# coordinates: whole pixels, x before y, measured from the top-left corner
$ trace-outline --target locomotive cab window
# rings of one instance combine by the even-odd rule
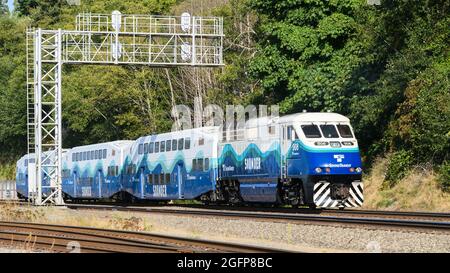
[[[321,134],[317,125],[312,125],[313,124],[309,125],[302,125],[301,127],[304,134],[305,134],[306,138],[321,138]]]
[[[341,137],[344,138],[353,138],[353,135],[349,126],[347,125],[337,125],[338,130]]]
[[[291,140],[299,139],[298,138],[298,136],[293,126],[291,125],[292,126],[288,126],[287,129],[286,139]]]
[[[339,136],[334,125],[320,125],[320,128],[325,138],[338,138]]]

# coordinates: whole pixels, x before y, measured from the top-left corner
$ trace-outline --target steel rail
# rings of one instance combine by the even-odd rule
[[[0,240],[11,240],[11,237],[5,237],[5,235],[15,235],[22,236],[22,242],[24,236],[29,239],[30,234],[40,239],[39,244],[44,239],[52,239],[59,240],[57,246],[62,247],[61,240],[65,241],[75,241],[81,244],[83,250],[87,244],[87,249],[96,252],[162,252],[166,253],[175,252],[181,253],[194,252],[215,252],[264,253],[285,252],[282,250],[256,246],[215,241],[184,238],[175,236],[171,236],[142,232],[115,230],[86,227],[57,225],[32,223],[10,222],[6,222],[0,221]]]
[[[385,218],[353,217],[329,216],[305,214],[256,212],[242,211],[223,211],[203,209],[190,210],[188,209],[169,209],[149,207],[131,207],[90,205],[68,204],[67,206],[72,209],[84,209],[107,210],[112,210],[134,212],[139,212],[182,215],[199,216],[210,216],[234,218],[246,218],[277,221],[303,221],[321,223],[338,223],[364,225],[389,226],[418,228],[425,229],[450,230],[450,222],[442,221],[410,220]]]

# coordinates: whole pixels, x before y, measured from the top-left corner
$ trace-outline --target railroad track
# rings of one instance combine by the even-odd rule
[[[129,206],[124,204],[106,203],[101,203],[101,205],[67,203],[67,207],[74,209],[110,210],[136,212],[182,215],[216,217],[241,218],[247,218],[257,220],[271,221],[308,222],[327,224],[346,224],[350,225],[405,228],[419,229],[431,231],[436,230],[450,232],[450,213],[415,212],[393,211],[365,210],[356,209],[348,210],[296,208],[298,209],[282,207],[278,208],[270,207],[244,206],[233,206],[213,205],[207,206],[194,204],[178,205],[163,205],[136,204]]]
[[[347,211],[331,210],[316,211],[313,213],[308,210],[304,213],[298,210],[290,211],[279,212],[230,210],[206,209],[175,208],[151,207],[129,207],[109,205],[92,205],[68,204],[67,206],[72,209],[114,210],[119,211],[153,213],[179,215],[237,218],[247,218],[256,220],[273,221],[304,222],[309,222],[325,224],[345,224],[350,225],[405,228],[446,231],[450,232],[450,214],[426,213],[400,212],[369,211],[351,210]],[[404,219],[405,217],[414,218],[424,218],[433,220]],[[329,215],[334,213],[336,215]]]
[[[74,226],[70,226],[15,222],[8,222],[0,221],[0,241],[5,245],[9,245],[14,246],[19,245],[27,249],[60,252],[69,252],[118,253],[200,253],[208,252],[229,253],[265,253],[284,252],[281,250],[248,245],[234,244],[223,242],[204,240],[190,239],[172,236],[168,236],[143,232],[125,231]]]

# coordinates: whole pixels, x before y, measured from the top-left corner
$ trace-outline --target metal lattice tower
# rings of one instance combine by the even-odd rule
[[[185,13],[181,16],[123,15],[116,11],[112,15],[83,13],[76,16],[76,30],[53,30],[27,29],[27,83],[28,153],[35,155],[29,158],[29,185],[34,185],[30,195],[36,205],[51,203],[59,205],[63,204],[61,185],[62,154],[61,97],[61,76],[63,64],[135,64],[166,67],[179,66],[202,66],[215,67],[223,65],[223,19],[218,17],[195,17]]]

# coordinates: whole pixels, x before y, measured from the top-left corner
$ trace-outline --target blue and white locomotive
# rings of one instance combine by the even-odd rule
[[[287,204],[292,206],[307,205],[313,207],[360,207],[363,202],[362,166],[357,142],[348,118],[336,113],[299,113],[281,117],[267,117],[248,120],[242,130],[224,131],[218,126],[205,127],[154,135],[144,136],[134,141],[119,141],[76,147],[63,151],[62,189],[65,199],[75,201],[83,200],[118,199],[123,201],[146,200],[162,201],[195,199],[207,203],[227,203],[232,204],[259,203]],[[23,198],[27,198],[32,188],[28,183],[33,181],[28,175],[28,160],[35,157],[26,155],[17,162],[17,193]]]

